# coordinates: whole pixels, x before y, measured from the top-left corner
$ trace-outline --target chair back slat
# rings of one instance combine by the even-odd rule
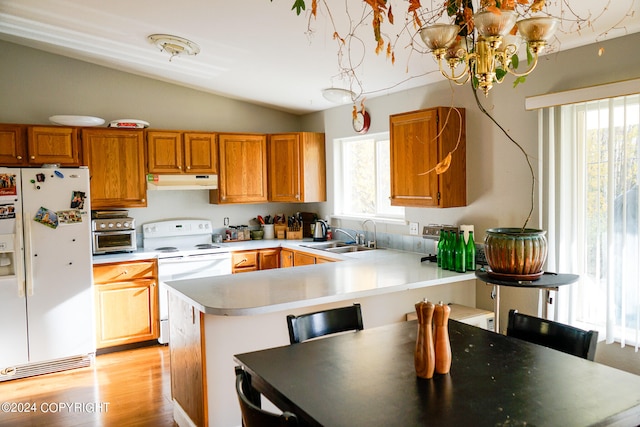
[[[519,313],[513,309],[509,311],[509,317],[507,331],[507,335],[551,348],[589,360],[594,361],[597,343],[598,331],[588,331],[564,324],[537,317]]]
[[[360,303],[356,303],[351,306],[332,309],[305,314],[299,316],[287,315],[287,323],[289,331],[290,342],[293,344],[335,333],[350,331],[363,330],[363,324]]]

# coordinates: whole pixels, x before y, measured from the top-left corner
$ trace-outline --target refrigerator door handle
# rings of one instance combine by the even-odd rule
[[[25,297],[25,289],[24,266],[24,256],[22,252],[23,247],[21,240],[23,235],[22,216],[20,213],[16,213],[15,222],[16,220],[16,232],[14,236],[14,247],[16,276],[18,285],[18,296],[21,298]]]
[[[31,217],[29,212],[24,212],[24,217],[28,219],[25,223],[25,234],[24,232],[25,240],[25,263],[26,285],[27,296],[34,296],[33,264],[32,258],[31,225]]]

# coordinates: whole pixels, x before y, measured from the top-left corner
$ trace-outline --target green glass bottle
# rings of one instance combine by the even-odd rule
[[[476,249],[474,240],[473,231],[469,231],[469,235],[468,240],[466,244],[466,271],[475,271],[476,267],[475,259],[475,255]]]
[[[444,231],[444,238],[442,258],[442,263],[441,267],[446,270],[449,270],[451,267],[450,263],[451,257],[451,252],[450,231]]]
[[[444,229],[441,229],[440,232],[439,239],[437,245],[437,263],[438,267],[442,267],[442,259],[444,252],[444,246],[445,240]]]
[[[466,249],[464,239],[464,232],[460,231],[459,235],[455,239],[455,252],[454,261],[455,271],[461,273],[466,273]]]

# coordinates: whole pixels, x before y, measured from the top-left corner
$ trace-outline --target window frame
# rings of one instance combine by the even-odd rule
[[[333,141],[334,155],[334,212],[331,216],[335,218],[359,220],[366,219],[372,219],[378,222],[396,224],[406,224],[405,216],[406,212],[405,208],[400,206],[390,206],[391,210],[398,211],[397,215],[388,212],[380,211],[379,206],[384,199],[390,200],[390,194],[385,195],[381,194],[379,190],[384,176],[380,167],[379,155],[381,148],[381,143],[386,142],[388,147],[390,147],[390,131],[382,132],[356,136],[335,138]],[[345,143],[371,140],[375,143],[374,154],[374,164],[373,164],[375,180],[375,197],[376,213],[372,214],[352,212],[345,212],[345,195],[343,190],[345,187],[345,170],[353,162],[348,162],[345,158]],[[390,167],[387,171],[387,186],[390,190]]]

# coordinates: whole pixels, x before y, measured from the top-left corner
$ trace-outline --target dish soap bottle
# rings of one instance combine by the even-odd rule
[[[416,375],[421,378],[429,379],[433,377],[435,368],[435,352],[433,336],[433,326],[432,321],[434,313],[435,305],[425,299],[415,304],[418,321],[418,331],[414,356]]]

